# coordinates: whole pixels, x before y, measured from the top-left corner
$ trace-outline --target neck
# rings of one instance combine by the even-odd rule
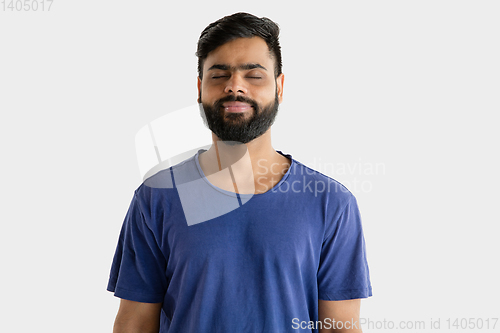
[[[226,190],[241,193],[262,193],[272,188],[275,184],[279,182],[290,166],[290,162],[287,158],[276,152],[271,143],[271,134],[270,129],[258,138],[246,144],[230,145],[221,141],[212,133],[213,144],[210,149],[199,156],[200,165],[205,175],[212,184]]]

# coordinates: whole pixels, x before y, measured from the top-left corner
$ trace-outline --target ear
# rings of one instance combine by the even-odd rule
[[[200,103],[202,102],[200,100],[201,96],[201,81],[200,77],[197,77],[197,81],[198,97],[197,102]]]
[[[283,100],[283,91],[284,79],[284,75],[282,72],[276,79],[276,84],[278,96],[279,102],[281,104]]]

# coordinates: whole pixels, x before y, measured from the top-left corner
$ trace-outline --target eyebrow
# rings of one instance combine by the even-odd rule
[[[263,69],[267,71],[267,69],[261,65],[257,63],[248,63],[246,64],[242,64],[238,66],[230,66],[226,64],[215,64],[212,66],[206,71],[208,71],[216,69],[223,70],[237,70],[235,69],[244,70],[249,70],[259,68]]]

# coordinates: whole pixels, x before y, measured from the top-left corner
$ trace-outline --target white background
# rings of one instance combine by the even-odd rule
[[[0,89],[2,173],[0,251],[2,267],[0,290],[3,307],[0,323],[1,332],[110,332],[119,301],[105,288],[121,224],[140,177],[133,140],[139,128],[166,114],[196,103],[196,43],[202,28],[221,17],[241,10],[270,18],[280,24],[285,78],[284,102],[273,130],[274,147],[346,184],[358,198],[363,218],[374,296],[362,303],[362,317],[375,321],[425,321],[430,332],[429,320],[441,318],[441,330],[446,331],[446,318],[499,318],[499,194],[498,113],[500,109],[500,3],[496,1],[398,1],[286,2],[255,1],[242,5],[237,2],[123,1],[54,1],[50,11],[0,11]],[[388,331],[366,327],[364,331]]]

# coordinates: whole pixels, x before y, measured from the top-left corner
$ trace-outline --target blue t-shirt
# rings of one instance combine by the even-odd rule
[[[215,187],[205,178],[198,161],[198,154],[175,166],[160,172],[146,180],[136,191],[125,219],[112,265],[108,287],[117,297],[138,302],[163,303],[160,332],[205,333],[210,332],[318,332],[313,329],[297,329],[298,323],[318,320],[318,300],[342,300],[371,297],[371,288],[360,216],[355,198],[343,185],[285,155],[293,162],[279,183],[263,194],[237,194]]]

